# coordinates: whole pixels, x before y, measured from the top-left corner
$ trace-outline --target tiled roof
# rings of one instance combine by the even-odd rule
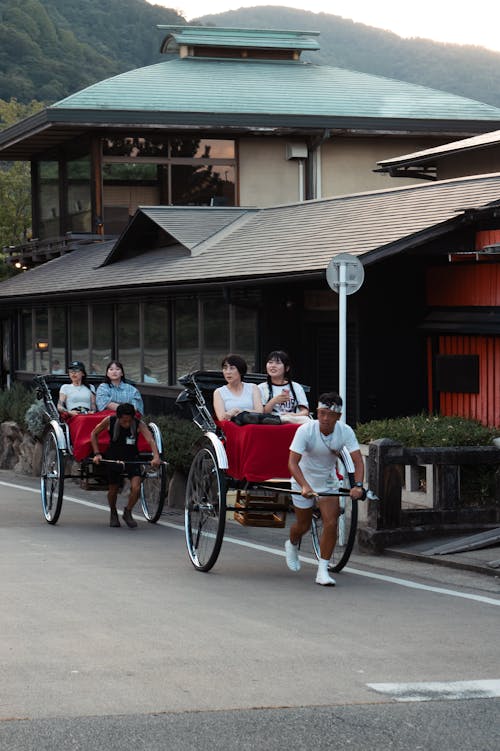
[[[178,58],[130,71],[97,83],[54,104],[49,110],[86,110],[197,113],[275,115],[292,116],[296,119],[305,116],[320,116],[355,118],[430,120],[500,121],[500,109],[452,94],[409,83],[333,67],[290,61]]]
[[[438,158],[457,153],[498,145],[500,144],[500,130],[495,131],[452,142],[436,147],[411,153],[388,159],[383,160],[378,163],[382,169],[388,169],[401,166],[416,165],[434,161]]]
[[[116,247],[116,258],[120,256],[120,243],[128,242],[128,247],[137,247],[137,254],[102,266],[110,250],[102,244],[88,246],[3,282],[0,286],[0,300],[19,296],[62,295],[76,291],[93,293],[142,286],[196,286],[311,273],[323,275],[334,254],[348,252],[361,257],[364,266],[419,244],[428,233],[446,230],[446,224],[465,210],[500,201],[500,174],[476,176],[438,182],[248,211],[242,210],[238,219],[193,247],[190,253],[181,245],[142,252],[139,233],[133,235],[133,222]],[[177,235],[181,236],[180,211],[174,207],[157,207],[148,219],[168,231],[170,215]],[[185,215],[187,224],[206,224],[208,209],[192,209]]]
[[[320,46],[316,38],[320,32],[281,30],[264,29],[260,30],[244,28],[202,27],[183,25],[158,25],[158,28],[169,32],[161,47],[163,52],[167,46],[170,39],[174,40],[177,45],[182,45],[220,47],[229,47],[237,49],[246,48],[304,50],[319,50]]]

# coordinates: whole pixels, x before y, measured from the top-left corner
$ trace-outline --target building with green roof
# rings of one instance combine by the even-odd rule
[[[388,176],[374,171],[380,160],[485,132],[500,124],[500,109],[444,92],[363,73],[304,62],[300,53],[319,49],[318,32],[216,28],[187,26],[164,26],[165,37],[162,47],[166,61],[103,80],[58,102],[0,133],[0,160],[30,160],[33,179],[33,236],[40,239],[64,236],[68,232],[117,236],[139,205],[195,205],[260,206],[383,188],[389,184]]]

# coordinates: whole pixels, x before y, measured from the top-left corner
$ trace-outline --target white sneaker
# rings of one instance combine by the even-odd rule
[[[299,571],[301,567],[300,561],[298,555],[298,546],[292,544],[288,538],[285,543],[286,562],[289,569],[295,572]]]
[[[330,576],[327,569],[322,568],[318,568],[317,574],[316,576],[315,583],[324,586],[335,586],[336,582],[334,578]]]

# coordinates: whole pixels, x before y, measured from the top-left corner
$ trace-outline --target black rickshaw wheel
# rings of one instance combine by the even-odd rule
[[[222,543],[225,528],[226,512],[226,479],[224,473],[219,469],[214,449],[210,446],[203,446],[195,455],[188,474],[186,490],[185,515],[185,531],[187,548],[191,561],[197,570],[206,572],[212,568],[218,557]]]
[[[41,485],[41,494],[42,508],[45,519],[50,524],[56,524],[59,518],[62,509],[64,486],[65,457],[63,452],[58,446],[56,435],[53,430],[48,430],[43,437],[42,452]]]
[[[164,507],[167,489],[167,482],[166,465],[162,464],[156,468],[152,467],[149,463],[143,465],[143,479],[141,485],[141,505],[143,513],[147,521],[151,523],[157,522],[161,515]]]

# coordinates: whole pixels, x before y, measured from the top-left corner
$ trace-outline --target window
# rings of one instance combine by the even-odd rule
[[[176,378],[186,373],[200,368],[200,350],[198,332],[198,299],[194,297],[189,299],[179,300],[175,301],[175,321],[176,343]]]
[[[239,354],[246,360],[249,371],[255,371],[255,359],[257,347],[257,314],[255,310],[247,308],[232,306],[233,316],[233,341],[231,345],[231,349]]]
[[[221,360],[229,352],[229,306],[221,299],[203,301],[203,348],[202,365],[204,369],[212,369],[219,370],[221,367]]]
[[[70,332],[71,354],[71,360],[75,360],[82,361],[88,368],[89,358],[89,343],[88,320],[88,306],[80,305],[82,306],[72,306],[70,314]]]
[[[117,305],[117,327],[118,359],[122,364],[125,371],[126,377],[133,381],[141,381],[141,350],[139,320],[139,305],[132,303],[130,304],[121,304]]]
[[[59,165],[57,161],[43,161],[38,164],[38,198],[40,219],[38,227],[40,238],[57,237],[60,233],[60,204],[59,181]]]
[[[33,372],[34,368],[33,349],[33,335],[32,314],[32,310],[23,310],[20,315],[19,346],[19,369]]]
[[[67,338],[66,325],[66,317],[64,308],[51,308],[49,312],[50,314],[50,322],[49,339],[51,346],[51,371],[53,372],[62,370],[66,372],[67,361],[66,350],[66,342]]]
[[[146,383],[157,383],[168,384],[169,329],[169,312],[166,304],[145,303],[143,307],[143,374],[142,381]]]
[[[34,370],[38,373],[45,373],[50,370],[49,355],[48,315],[48,309],[35,310],[35,337],[34,335],[35,347]]]
[[[98,374],[105,374],[106,365],[113,359],[113,305],[94,305],[92,312],[92,341],[91,358],[89,364],[89,373]]]
[[[83,158],[67,162],[67,207],[68,231],[79,232],[92,232],[91,204],[90,173],[90,160],[87,156]]]

